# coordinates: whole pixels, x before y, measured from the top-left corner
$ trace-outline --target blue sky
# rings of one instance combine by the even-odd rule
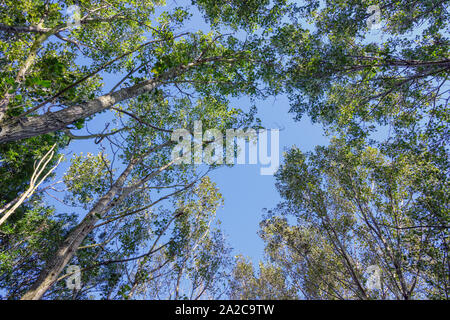
[[[222,222],[222,226],[231,245],[234,249],[234,254],[242,254],[249,257],[255,263],[263,258],[264,244],[257,234],[263,215],[263,208],[273,209],[281,200],[275,187],[275,176],[260,175],[260,165],[251,165],[247,164],[220,168],[214,171],[210,176],[217,184],[224,197],[225,203],[218,213],[218,217]],[[263,126],[269,129],[283,128],[279,132],[280,144],[280,162],[284,161],[282,155],[283,151],[295,145],[303,151],[312,151],[316,145],[325,145],[329,142],[321,126],[312,124],[309,118],[305,117],[299,122],[293,121],[293,115],[288,113],[289,109],[289,101],[284,95],[275,99],[271,98],[257,103],[259,117],[262,121]]]

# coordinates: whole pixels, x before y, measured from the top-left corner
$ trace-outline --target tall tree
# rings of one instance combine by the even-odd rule
[[[217,100],[201,100],[193,102],[185,99],[170,107],[163,100],[159,106],[145,100],[141,102],[135,101],[133,108],[151,111],[138,119],[131,117],[125,125],[129,130],[129,134],[107,139],[117,148],[114,152],[122,157],[123,166],[114,165],[102,153],[95,157],[89,156],[84,160],[76,158],[64,179],[68,190],[72,195],[68,200],[74,203],[78,203],[88,212],[66,237],[40,274],[24,299],[39,299],[59,279],[59,275],[73,258],[78,249],[94,229],[127,218],[153,206],[163,200],[187,190],[197,183],[199,176],[198,169],[190,164],[176,164],[181,155],[173,157],[173,148],[175,143],[172,139],[172,130],[187,125],[191,129],[194,118],[202,121],[206,128],[214,126],[219,130],[231,127],[251,124],[252,118],[236,110],[228,110],[228,106]],[[162,128],[142,126],[141,122],[150,118],[154,121],[159,119]],[[154,198],[157,191],[165,189],[170,192],[158,199]],[[162,129],[168,126],[174,129]]]
[[[236,261],[233,269],[233,273],[230,278],[230,282],[229,295],[230,299],[253,300],[270,300],[297,299],[296,287],[290,287],[288,283],[288,279],[283,269],[278,266],[260,263],[258,272],[256,275],[252,262],[241,256],[236,256]]]
[[[249,41],[239,41],[235,36],[219,34],[218,30],[222,25],[235,29],[251,30],[261,25],[271,26],[283,12],[282,7],[285,1],[280,0],[271,5],[265,1],[257,1],[221,3],[206,1],[192,1],[205,14],[205,18],[211,21],[214,32],[181,32],[190,15],[188,11],[180,7],[170,10],[162,10],[157,19],[153,18],[157,8],[165,6],[163,1],[129,1],[117,0],[109,2],[93,1],[81,1],[79,7],[79,28],[72,28],[64,11],[72,1],[52,3],[44,1],[26,1],[18,4],[8,1],[2,8],[0,30],[3,36],[2,83],[3,90],[0,107],[1,120],[0,143],[19,140],[61,130],[70,125],[81,125],[85,119],[107,110],[122,102],[159,89],[164,90],[176,86],[182,93],[184,88],[202,93],[214,91],[221,94],[256,93],[256,81],[262,79],[259,66],[252,57],[258,49],[256,38]],[[99,76],[102,72],[123,73],[124,77],[111,86],[109,92],[98,91],[103,84]],[[86,67],[75,62],[90,59]]]
[[[262,235],[267,243],[267,249],[276,266],[282,266],[306,298],[342,299],[347,298],[447,298],[450,275],[448,256],[448,121],[448,76],[450,70],[448,28],[448,5],[446,1],[358,1],[336,0],[325,2],[312,0],[299,3],[294,20],[285,23],[277,32],[267,50],[274,57],[266,67],[273,70],[279,84],[279,77],[284,75],[284,86],[291,99],[291,110],[297,120],[307,113],[314,121],[323,124],[330,135],[340,137],[328,148],[320,148],[313,154],[304,155],[295,147],[287,153],[285,164],[279,174],[279,189],[286,202],[276,211],[295,214],[299,224],[292,226],[285,220],[275,216],[263,222]],[[365,285],[367,263],[374,263],[382,269],[384,289],[373,293]],[[370,28],[378,21],[382,29],[376,31]],[[373,21],[379,13],[382,20]]]
[[[285,162],[277,177],[278,189],[285,200],[262,224],[261,236],[266,242],[266,250],[275,266],[281,267],[304,297],[315,299],[381,299],[448,298],[449,290],[448,232],[450,219],[446,205],[448,197],[448,187],[444,189],[439,208],[423,206],[428,197],[421,184],[421,172],[435,169],[432,162],[419,161],[410,154],[402,155],[395,159],[389,159],[376,149],[362,145],[354,147],[345,144],[344,140],[334,140],[330,147],[317,147],[315,153],[304,154],[295,148],[287,152]],[[378,270],[381,282],[380,287],[371,287],[368,281],[371,268]],[[296,216],[297,225],[290,225],[287,219],[274,213]]]

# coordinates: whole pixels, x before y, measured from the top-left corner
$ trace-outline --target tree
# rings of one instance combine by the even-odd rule
[[[212,227],[216,224],[215,214],[218,207],[223,204],[222,196],[209,178],[203,178],[200,184],[194,189],[192,193],[176,199],[176,213],[168,222],[166,226],[161,226],[165,232],[171,223],[173,226],[170,239],[158,248],[158,254],[156,259],[143,258],[127,273],[134,274],[130,283],[121,288],[121,294],[127,293],[127,299],[136,296],[147,299],[186,299],[195,300],[201,298],[217,299],[224,294],[229,260],[229,250],[225,242],[224,237],[220,229]]]
[[[406,153],[395,159],[388,158],[376,149],[363,144],[358,147],[346,145],[343,140],[334,140],[329,147],[317,147],[315,153],[303,154],[296,147],[287,152],[285,162],[277,177],[277,188],[285,200],[262,224],[261,236],[266,242],[266,250],[273,264],[281,268],[306,298],[345,299],[378,299],[448,298],[449,281],[448,242],[449,216],[444,202],[440,201],[440,208],[428,207],[426,212],[423,204],[428,195],[424,191],[418,178],[423,170],[432,170],[433,163],[421,161]],[[381,288],[367,286],[368,270],[375,265],[381,272]],[[297,225],[290,226],[286,219],[274,213],[293,215],[297,220]]]
[[[42,175],[45,170],[47,165],[52,159],[54,155],[54,150],[56,143],[44,156],[39,162],[35,162],[33,175],[32,175],[29,187],[24,193],[5,205],[4,207],[0,209],[0,214],[4,215],[0,219],[0,226],[4,223],[9,216],[25,201],[30,198],[42,182],[46,180],[46,179],[58,165],[62,159],[62,155],[59,159],[56,165],[49,170],[45,175]]]
[[[3,56],[3,97],[0,104],[1,119],[0,143],[14,141],[62,130],[71,125],[81,126],[84,120],[130,99],[153,92],[175,87],[181,92],[192,90],[202,93],[214,92],[218,94],[256,94],[256,81],[262,79],[262,75],[253,57],[259,40],[241,41],[230,35],[221,34],[217,31],[223,23],[236,30],[240,27],[250,30],[260,25],[268,26],[275,23],[282,12],[284,1],[279,0],[271,7],[264,1],[249,1],[244,4],[238,1],[220,4],[209,1],[192,1],[205,13],[205,17],[213,22],[214,31],[206,35],[202,32],[178,32],[189,17],[189,12],[179,7],[171,11],[163,11],[155,21],[151,19],[157,7],[165,4],[158,1],[130,1],[116,0],[105,4],[84,0],[80,4],[80,29],[71,28],[62,12],[71,1],[49,4],[45,1],[25,2],[19,5],[8,1],[1,15],[0,30],[6,39],[2,41],[3,52],[9,52]],[[124,77],[107,93],[100,93],[101,81],[100,72],[124,73]],[[80,66],[74,61],[81,58],[93,60],[88,66]],[[248,14],[257,11],[259,15]]]
[[[346,138],[349,143],[355,140],[368,140],[387,155],[394,157],[402,152],[424,153],[433,158],[443,175],[448,165],[448,153],[445,146],[448,136],[448,78],[450,70],[448,28],[448,9],[445,1],[422,1],[418,2],[400,1],[379,1],[375,2],[338,0],[327,2],[327,6],[319,6],[319,1],[309,0],[297,7],[296,19],[277,29],[267,50],[280,59],[271,59],[271,68],[277,76],[278,82],[282,82],[291,100],[291,111],[297,120],[307,113],[313,120],[324,125],[331,135],[335,134]],[[378,32],[368,29],[372,13],[371,4],[381,11],[382,27]],[[313,25],[308,28],[302,27],[305,21]],[[278,79],[284,74],[284,81]]]
[[[230,290],[229,295],[230,299],[251,300],[271,300],[296,299],[297,297],[294,287],[289,287],[286,276],[280,267],[273,265],[265,265],[262,263],[259,264],[259,271],[256,276],[253,264],[242,256],[236,256],[236,261],[230,281]]]
[[[11,217],[11,221],[0,229],[0,285],[1,289],[0,296],[1,299],[19,299],[32,283],[36,276],[44,266],[46,260],[52,256],[58,245],[64,238],[67,233],[76,223],[76,216],[72,214],[61,213],[55,215],[55,210],[41,199],[34,198],[32,206],[25,207],[20,215],[15,214]]]
[[[171,200],[171,206],[161,206],[148,208],[133,216],[129,216],[113,223],[97,227],[84,241],[77,251],[73,259],[81,270],[81,288],[72,290],[66,288],[65,282],[72,274],[68,272],[60,277],[59,281],[46,293],[45,298],[53,299],[178,299],[220,296],[221,287],[228,261],[228,249],[220,230],[213,227],[217,222],[215,212],[222,203],[221,195],[208,177],[201,179],[200,183],[188,193],[180,193]]]
[[[446,96],[448,92],[448,74],[450,70],[448,28],[448,12],[445,1],[422,1],[418,2],[402,1],[379,1],[375,2],[338,0],[328,2],[326,6],[320,7],[319,1],[309,0],[299,6],[297,17],[304,20],[285,24],[273,38],[272,49],[276,54],[285,58],[276,65],[277,71],[286,75],[285,84],[292,100],[292,112],[299,118],[306,113],[314,120],[333,127],[355,137],[368,136],[368,132],[378,129],[373,125],[390,125],[395,133],[417,126],[419,122],[435,117],[448,108]],[[372,13],[368,13],[369,5],[375,5],[380,10],[382,19],[382,29],[376,33],[369,29],[368,21]],[[306,30],[299,24],[305,20],[314,26]]]
[[[449,69],[448,9],[445,1],[329,1],[323,6],[314,0],[298,4],[295,18],[278,29],[267,49],[272,58],[266,66],[276,73],[275,85],[283,75],[283,85],[291,99],[291,111],[298,120],[305,114],[325,126],[330,136],[338,136],[329,148],[318,148],[314,154],[304,155],[295,147],[286,154],[285,164],[278,176],[278,188],[285,200],[273,213],[294,214],[298,220],[297,226],[278,216],[272,216],[263,221],[261,234],[272,263],[282,268],[305,298],[343,299],[348,298],[448,298],[449,265],[448,258],[448,147],[448,79]],[[365,271],[371,262],[382,269],[384,288],[374,293],[364,286],[367,275]],[[369,30],[374,6],[382,12],[382,29],[377,33]],[[304,28],[306,20],[312,27]]]

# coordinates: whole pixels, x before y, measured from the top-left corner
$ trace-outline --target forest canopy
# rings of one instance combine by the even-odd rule
[[[0,0],[0,299],[22,300],[55,299],[326,299],[450,299],[449,225],[449,129],[450,23],[448,1],[284,0],[200,0],[184,1],[134,0]],[[304,152],[301,137],[282,154],[281,165],[274,178],[281,201],[261,217],[259,236],[266,247],[260,262],[234,253],[216,212],[227,202],[209,174],[233,163],[199,163],[194,153],[192,162],[179,162],[174,133],[181,128],[204,150],[226,141],[207,139],[207,128],[224,135],[231,130],[262,132],[261,101],[284,96],[289,102],[289,115],[300,125],[305,118],[325,129],[329,143]],[[226,148],[214,150],[238,156],[240,148]]]

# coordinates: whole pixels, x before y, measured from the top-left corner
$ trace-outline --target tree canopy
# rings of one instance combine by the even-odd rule
[[[444,0],[415,1],[311,0],[247,0],[166,2],[157,0],[27,0],[21,1],[1,0],[0,5],[0,298],[5,299],[370,299],[448,299],[450,290],[449,229],[449,191],[448,172],[450,39],[448,2]],[[306,116],[326,129],[330,144],[306,153],[294,145],[285,152],[283,163],[276,175],[276,187],[283,201],[269,210],[261,222],[259,235],[265,244],[265,257],[257,264],[239,254],[234,257],[216,213],[223,204],[222,195],[208,173],[221,168],[222,162],[200,165],[178,162],[174,157],[174,131],[181,128],[197,139],[195,122],[224,133],[228,129],[262,129],[258,101],[280,96],[289,98],[291,115],[296,121]],[[82,286],[74,289],[66,284],[75,275],[70,266],[79,267]],[[380,275],[379,287],[370,286],[370,269]],[[378,30],[372,26],[379,13]],[[202,148],[213,141],[200,141]]]

